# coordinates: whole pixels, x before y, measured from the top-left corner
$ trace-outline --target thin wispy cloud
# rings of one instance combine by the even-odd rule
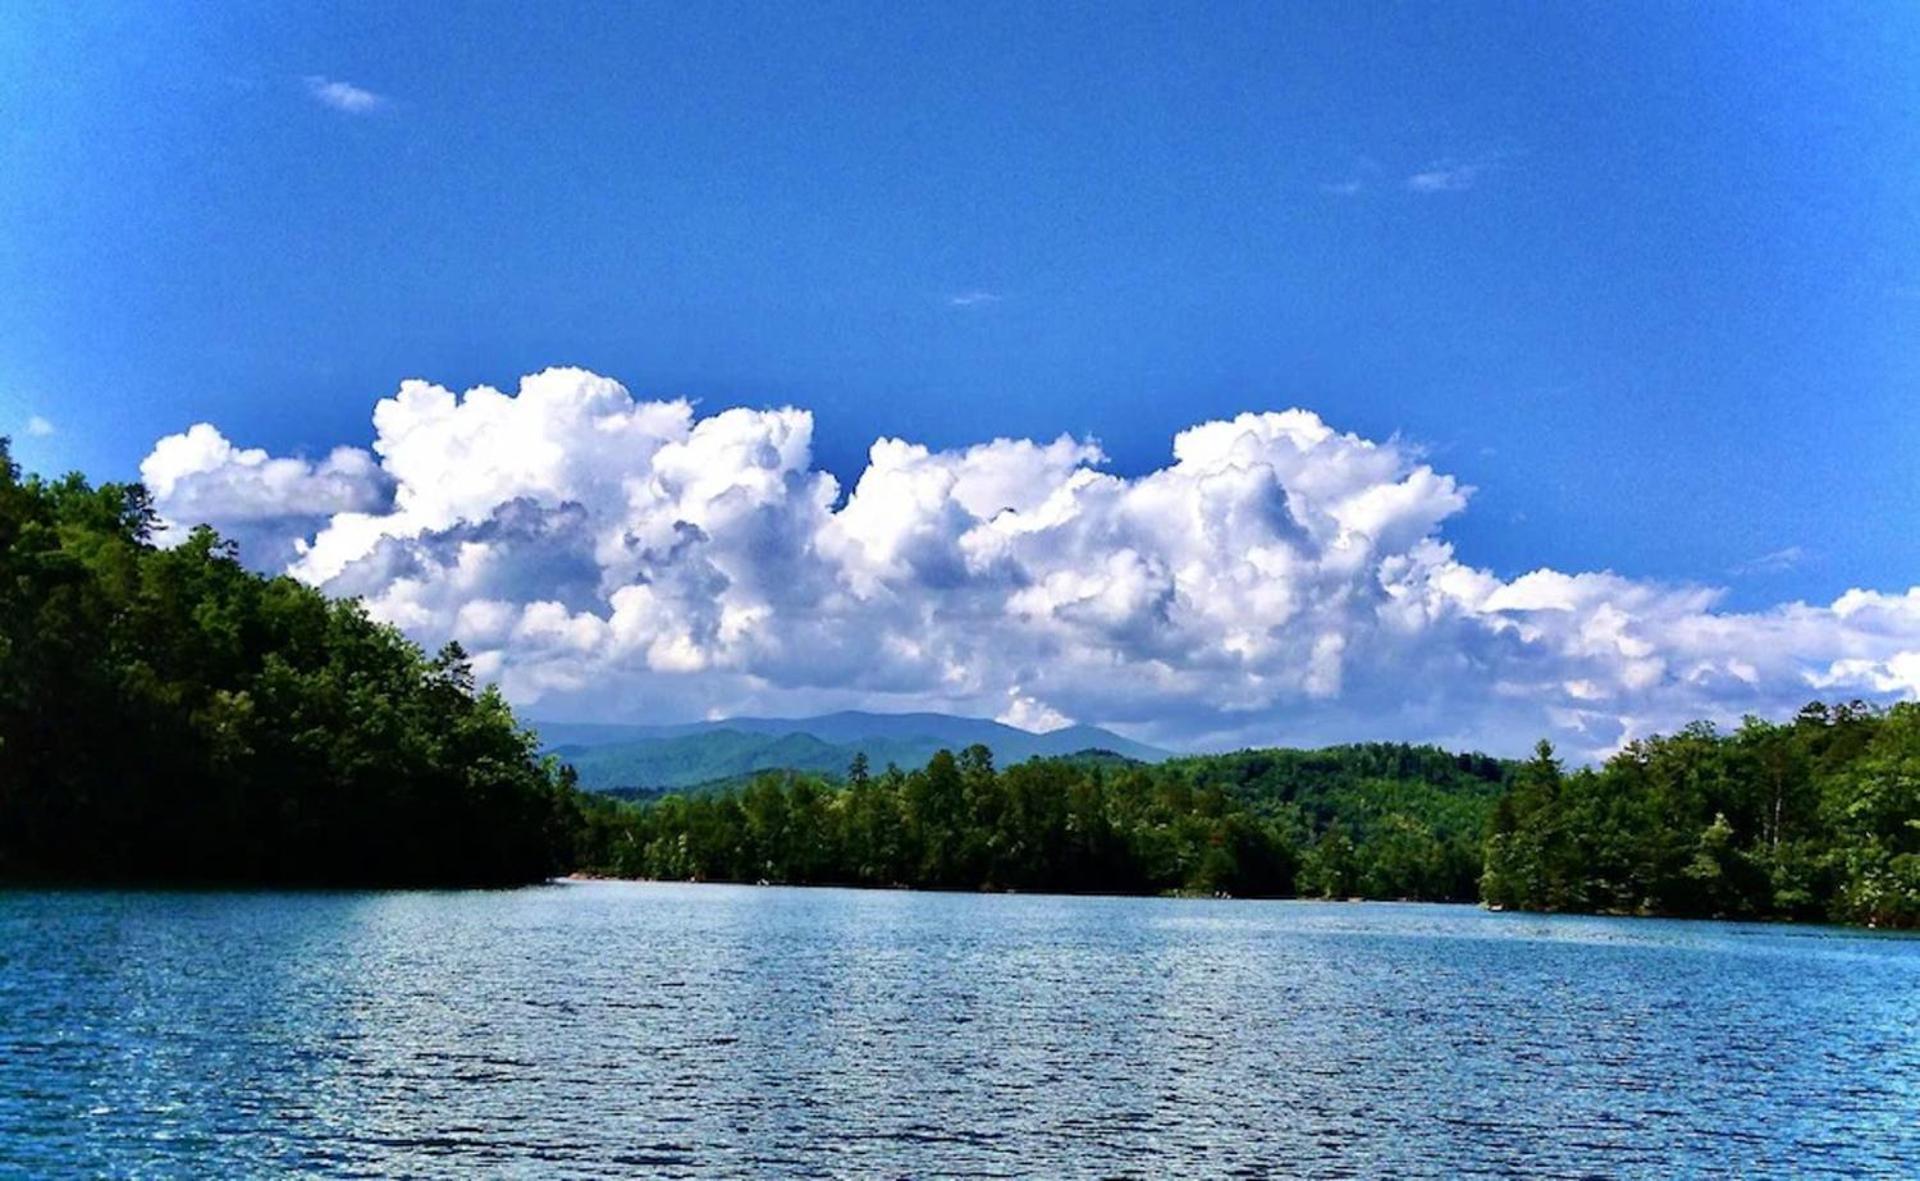
[[[1456,193],[1474,189],[1511,159],[1524,154],[1521,148],[1505,147],[1465,157],[1444,157],[1436,159],[1407,177],[1404,185],[1409,191],[1426,194]]]
[[[1487,167],[1486,163],[1440,160],[1408,177],[1406,183],[1410,190],[1422,193],[1444,193],[1465,191],[1472,188],[1481,178]]]
[[[363,115],[377,111],[387,105],[387,99],[380,94],[345,81],[314,75],[304,78],[304,83],[311,97],[326,106],[346,114]]]
[[[1378,160],[1366,154],[1358,154],[1353,156],[1341,170],[1339,179],[1322,182],[1317,187],[1321,193],[1334,196],[1353,197],[1367,191],[1380,177],[1382,166]]]
[[[1795,569],[1802,565],[1812,556],[1804,546],[1790,545],[1737,564],[1729,569],[1733,575],[1780,573]]]
[[[982,290],[972,290],[954,294],[948,297],[946,302],[949,307],[960,308],[980,307],[1001,302],[1003,297],[995,293]]]
[[[53,423],[44,417],[36,414],[29,417],[24,425],[24,433],[31,437],[49,437],[56,433],[56,429]]]

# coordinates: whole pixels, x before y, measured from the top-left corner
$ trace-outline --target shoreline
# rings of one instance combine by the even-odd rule
[[[1920,928],[1885,927],[1820,920],[1727,916],[1696,916],[1617,911],[1529,910],[1506,906],[1489,906],[1477,900],[1452,900],[1397,898],[1206,895],[1195,893],[1137,893],[997,890],[993,889],[936,889],[908,886],[874,886],[840,883],[757,882],[631,877],[577,871],[548,879],[545,884],[615,884],[715,887],[749,889],[839,890],[867,893],[887,893],[1077,899],[1137,899],[1141,900],[1301,904],[1320,906],[1376,905],[1475,909],[1491,915],[1504,915],[1519,919],[1598,919],[1717,924],[1751,927],[1827,930],[1885,937],[1920,938]]]

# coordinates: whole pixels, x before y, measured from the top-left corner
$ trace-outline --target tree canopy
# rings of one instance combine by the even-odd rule
[[[1832,706],[1815,703],[1784,724],[1750,718],[1730,734],[1700,722],[1669,736],[1634,742],[1602,766],[1567,772],[1544,742],[1494,809],[1481,892],[1488,903],[1521,908],[1722,917],[1816,919],[1899,927],[1920,926],[1920,704],[1905,703],[1883,710],[1856,703]]]
[[[495,883],[538,879],[569,865],[578,809],[562,768],[536,759],[534,743],[494,689],[477,689],[463,652],[451,645],[431,658],[351,601],[334,601],[289,578],[264,578],[241,567],[228,544],[203,527],[173,549],[153,545],[154,513],[141,486],[23,478],[0,440],[0,876],[34,879],[416,883]]]
[[[1483,756],[1456,756],[1431,748],[1376,744],[1315,751],[1263,751],[1176,760],[1152,766],[1106,757],[1037,759],[998,769],[986,747],[936,754],[923,768],[874,772],[856,757],[842,782],[804,774],[764,774],[742,790],[671,796],[636,806],[595,810],[584,854],[594,870],[620,876],[968,889],[1398,898],[1474,899],[1486,818],[1505,778],[1505,765]]]

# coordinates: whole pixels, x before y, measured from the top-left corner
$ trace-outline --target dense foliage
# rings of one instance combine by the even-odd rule
[[[1668,737],[1633,743],[1600,768],[1565,772],[1546,743],[1519,771],[1494,812],[1482,892],[1488,903],[1533,909],[1767,918],[1822,919],[1887,926],[1920,927],[1920,704],[1902,704],[1883,711],[1856,704],[1832,707],[1814,703],[1785,725],[1750,719],[1730,735],[1701,723]]]
[[[582,855],[590,869],[619,876],[961,888],[1474,900],[1520,909],[1843,921],[1891,926],[1920,926],[1920,704],[1877,708],[1811,705],[1786,725],[1750,720],[1730,736],[1704,724],[1633,744],[1601,767],[1567,773],[1545,743],[1527,764],[1394,744],[1245,752],[1147,765],[1110,758],[1036,760],[997,771],[985,748],[937,755],[922,769],[871,775],[861,759],[841,784],[808,775],[765,775],[741,789],[659,799],[635,808],[602,803],[592,813]]]
[[[739,792],[667,797],[636,808],[601,806],[591,817],[586,857],[594,870],[622,876],[978,889],[1391,897],[1473,899],[1481,838],[1506,768],[1493,760],[1406,746],[1374,745],[1312,752],[1274,751],[1178,760],[1152,767],[1107,757],[1034,760],[998,770],[985,747],[938,753],[921,769],[873,774],[859,757],[840,785],[809,775],[764,775]]]
[[[219,539],[204,528],[175,549],[151,545],[152,510],[140,486],[22,479],[0,439],[0,877],[46,879],[426,883],[496,883],[539,879],[568,865],[579,813],[562,770],[534,758],[534,746],[495,691],[478,691],[456,646],[429,659],[391,628],[372,622],[355,602],[335,602],[288,578],[262,578],[243,569]]]

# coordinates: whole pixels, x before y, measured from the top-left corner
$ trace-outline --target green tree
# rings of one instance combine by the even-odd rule
[[[0,442],[0,875],[12,878],[421,883],[526,881],[569,867],[583,820],[571,785],[557,765],[543,761],[496,692],[477,688],[464,653],[452,645],[431,659],[351,602],[333,602],[290,579],[265,579],[241,568],[230,545],[202,527],[170,549],[154,546],[152,504],[140,486],[23,478]]]

